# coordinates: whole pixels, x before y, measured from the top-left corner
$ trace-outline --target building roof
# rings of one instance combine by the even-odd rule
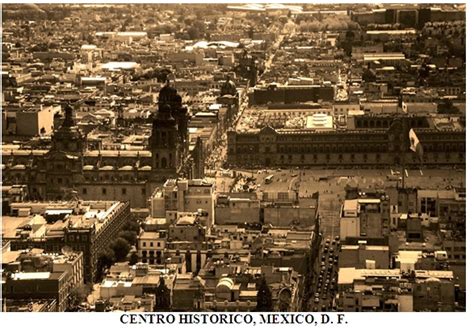
[[[17,273],[13,273],[12,275],[12,279],[15,280],[42,280],[49,279],[51,275],[51,272],[19,272]]]
[[[380,246],[370,245],[366,245],[365,248],[365,250],[372,251],[389,251],[389,247],[388,246],[378,245]],[[356,250],[360,249],[360,246],[358,245],[343,245],[342,247],[341,245],[341,250]]]
[[[140,234],[139,239],[158,239],[160,238],[160,233],[158,232],[153,232],[145,231]]]
[[[338,284],[353,284],[355,280],[362,280],[368,277],[391,277],[400,278],[401,274],[399,269],[357,269],[353,267],[348,268],[340,268],[338,276]]]
[[[401,263],[402,264],[415,264],[418,260],[418,259],[422,257],[422,251],[410,251],[400,250],[397,256],[396,257],[396,261]]]
[[[176,225],[193,225],[195,222],[196,218],[193,216],[182,216],[177,220]]]
[[[380,203],[380,199],[357,199],[358,203],[367,203],[376,204]]]
[[[358,200],[356,199],[351,199],[349,200],[345,200],[344,203],[344,211],[352,211],[356,212],[358,209]]]

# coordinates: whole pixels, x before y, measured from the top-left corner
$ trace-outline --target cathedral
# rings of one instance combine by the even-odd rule
[[[147,149],[138,151],[108,150],[88,150],[86,137],[75,124],[72,106],[66,105],[64,109],[65,118],[60,127],[53,133],[50,150],[2,150],[3,162],[2,167],[3,185],[23,184],[28,186],[29,198],[35,200],[69,200],[76,197],[85,200],[108,200],[129,201],[132,207],[146,207],[147,198],[155,188],[163,184],[169,178],[184,177],[192,179],[204,177],[204,160],[202,154],[202,142],[198,139],[194,145],[189,144],[187,128],[189,118],[188,112],[176,90],[168,83],[160,90],[158,109],[152,116],[152,130]]]

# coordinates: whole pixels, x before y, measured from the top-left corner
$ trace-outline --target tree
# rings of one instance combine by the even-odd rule
[[[124,226],[123,229],[125,231],[133,231],[138,234],[140,231],[140,227],[139,223],[135,220],[128,220]],[[167,72],[172,73],[168,70],[166,70]]]
[[[130,257],[129,265],[134,265],[138,262],[139,258],[136,252],[133,252]]]
[[[202,21],[196,20],[188,29],[187,27],[186,31],[192,40],[203,38],[205,34],[206,28],[206,27]]]
[[[92,289],[92,287],[83,283],[77,287],[72,290],[68,297],[68,310],[72,311],[76,311],[80,304],[86,300],[88,295]]]
[[[125,230],[121,232],[120,231],[119,237],[124,239],[131,245],[136,245],[137,237],[137,235],[135,231]]]
[[[155,311],[169,311],[171,306],[170,299],[170,289],[166,286],[165,281],[163,277],[160,277],[160,281],[159,285],[156,289],[156,300]]]
[[[269,312],[273,311],[272,299],[272,295],[271,291],[266,282],[265,276],[264,278],[263,276],[260,282],[257,294],[257,304],[256,311],[261,312]]]
[[[130,252],[131,247],[127,240],[121,237],[118,237],[111,245],[111,247],[114,253],[115,257],[117,261],[121,261],[125,259],[128,254],[129,250]]]
[[[115,261],[115,256],[114,251],[110,248],[108,247],[103,250],[99,252],[98,256],[97,265],[97,274],[96,281],[100,281],[101,280],[104,269],[110,267]]]

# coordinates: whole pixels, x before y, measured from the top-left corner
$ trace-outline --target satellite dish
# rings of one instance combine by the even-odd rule
[[[73,254],[73,251],[71,247],[69,246],[63,246],[61,249],[62,254],[66,255],[64,256],[69,256]]]

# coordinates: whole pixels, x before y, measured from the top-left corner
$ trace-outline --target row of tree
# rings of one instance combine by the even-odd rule
[[[116,239],[111,242],[109,246],[99,252],[97,264],[97,276],[96,281],[100,281],[102,278],[105,269],[110,267],[116,262],[125,261],[132,247],[132,246],[136,246],[137,240],[137,236],[139,232],[140,228],[138,222],[132,219],[130,219],[124,226],[119,234]],[[137,259],[136,260],[137,255],[135,253],[135,258],[130,260],[136,263]]]

